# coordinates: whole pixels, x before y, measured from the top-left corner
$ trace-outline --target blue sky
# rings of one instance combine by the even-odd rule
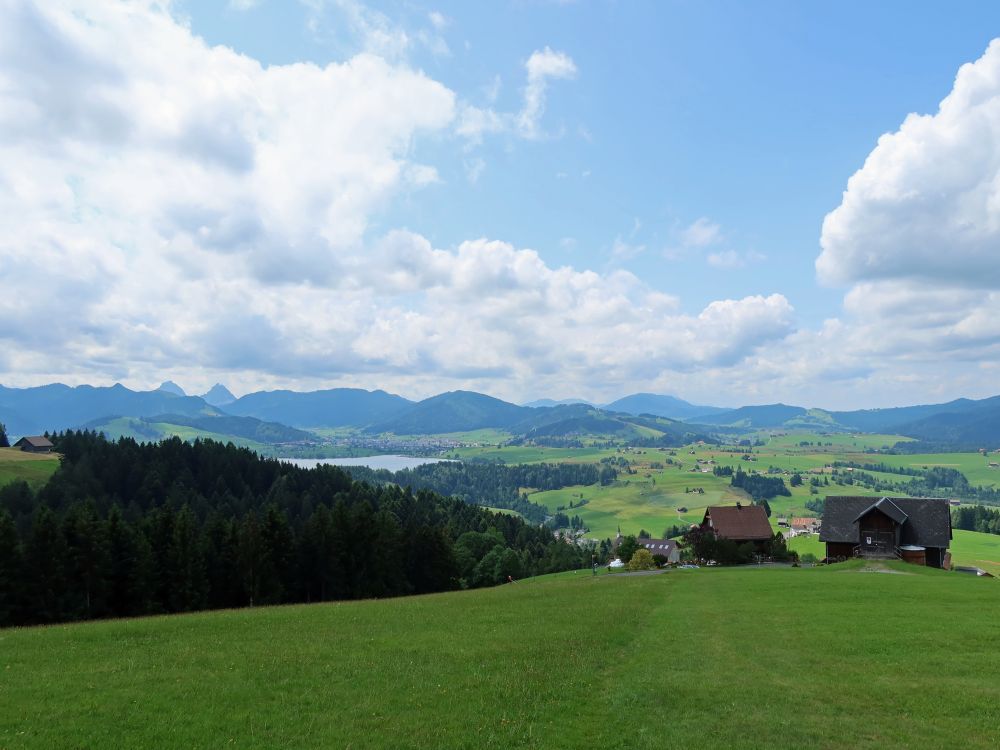
[[[778,401],[847,408],[994,395],[998,349],[996,257],[1000,211],[991,187],[1000,170],[1000,91],[990,42],[1000,28],[1000,7],[993,3],[607,2],[387,3],[334,0],[97,4],[7,2],[0,58],[1,133],[0,186],[10,209],[0,213],[0,272],[30,299],[51,301],[60,321],[45,332],[28,330],[25,313],[12,302],[0,330],[0,383],[23,386],[54,380],[152,386],[168,376],[195,392],[221,379],[237,393],[269,387],[379,386],[412,397],[469,387],[517,401],[573,395],[607,401],[633,391],[654,391],[721,405]],[[974,62],[963,85],[955,75]]]

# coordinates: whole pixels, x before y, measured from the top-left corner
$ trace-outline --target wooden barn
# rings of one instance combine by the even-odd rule
[[[48,439],[43,436],[30,436],[23,437],[16,442],[13,447],[18,448],[22,451],[26,452],[41,453],[49,453],[54,446]]]
[[[826,543],[827,560],[833,560],[857,557],[881,559],[901,559],[907,562],[941,568],[948,567],[950,560],[948,549],[952,535],[950,508],[946,499],[833,496],[826,498],[819,540]]]
[[[711,506],[706,509],[701,525],[703,529],[711,531],[717,538],[730,540],[740,544],[747,542],[759,543],[768,542],[774,537],[765,509],[761,506],[738,503],[734,506]]]

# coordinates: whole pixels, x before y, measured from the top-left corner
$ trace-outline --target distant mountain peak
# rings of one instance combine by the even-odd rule
[[[236,401],[236,397],[231,393],[227,387],[220,383],[216,383],[209,391],[202,396],[202,399],[213,406],[220,407],[232,403]]]
[[[162,383],[156,390],[171,393],[183,397],[187,395],[182,388],[173,381],[167,380]]]

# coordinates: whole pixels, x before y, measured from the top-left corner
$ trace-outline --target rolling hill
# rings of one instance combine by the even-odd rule
[[[396,417],[373,424],[367,430],[372,433],[393,433],[399,435],[412,435],[449,433],[488,428],[509,429],[519,422],[529,417],[535,410],[506,402],[483,394],[467,391],[452,391],[426,399],[414,405]]]
[[[79,427],[94,420],[115,415],[127,415],[136,418],[168,413],[189,416],[208,416],[220,414],[219,410],[197,397],[183,396],[164,390],[144,392],[131,390],[119,384],[109,387],[95,387],[87,385],[72,387],[61,384],[53,384],[33,388],[19,389],[0,386],[0,420],[5,423],[11,436],[20,436]]]
[[[638,393],[621,398],[602,407],[609,411],[622,412],[634,415],[646,414],[680,420],[687,419],[704,422],[700,417],[732,411],[725,408],[692,404],[676,397],[649,393]]]
[[[165,437],[178,436],[184,439],[201,436],[216,439],[235,438],[267,445],[295,443],[314,443],[319,441],[313,433],[272,422],[267,422],[251,417],[238,417],[226,415],[194,417],[174,414],[165,414],[151,417],[134,418],[130,417],[103,418],[87,424],[86,428],[102,432],[110,437],[129,436],[144,441],[159,440]]]
[[[5,631],[4,711],[0,712],[0,745],[15,747],[272,747],[629,748],[639,743],[687,748],[870,748],[952,746],[987,750],[1000,744],[994,708],[1000,701],[1000,654],[991,637],[1000,590],[994,581],[896,564],[880,567],[897,575],[866,573],[858,562],[821,569],[702,569],[636,577],[578,572],[527,580],[496,588],[393,599],[246,609]],[[724,658],[707,659],[706,648]]]
[[[402,397],[379,390],[373,391],[349,388],[339,388],[309,392],[299,392],[284,390],[250,393],[223,407],[226,413],[238,416],[251,416],[263,420],[307,428],[328,427],[363,426],[396,418],[412,408],[414,403]]]
[[[807,412],[806,408],[778,403],[769,405],[748,406],[704,416],[698,419],[700,424],[749,428],[770,428],[783,427],[787,421],[805,417]]]

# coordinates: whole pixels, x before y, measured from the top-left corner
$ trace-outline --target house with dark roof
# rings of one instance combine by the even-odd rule
[[[666,539],[657,539],[639,538],[637,541],[639,545],[649,550],[653,557],[661,556],[667,559],[668,563],[677,563],[680,559],[680,553],[676,540]]]
[[[703,530],[712,532],[717,539],[726,539],[741,544],[747,542],[758,544],[771,541],[773,534],[765,509],[761,506],[737,504],[733,506],[711,506],[706,509],[701,526]]]
[[[30,436],[23,437],[16,442],[13,447],[18,448],[25,452],[42,453],[49,453],[54,446],[48,439],[43,436]]]
[[[853,557],[896,559],[932,567],[947,568],[951,564],[948,549],[952,535],[950,508],[947,500],[938,498],[908,498],[833,496],[826,498],[819,540],[826,543],[827,560],[847,559]]]

